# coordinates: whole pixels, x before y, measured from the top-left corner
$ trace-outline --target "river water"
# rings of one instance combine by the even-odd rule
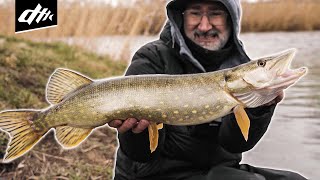
[[[311,179],[315,180],[320,179],[320,173],[319,169],[320,163],[320,31],[314,32],[293,32],[289,33],[285,32],[265,33],[247,33],[240,36],[250,57],[254,59],[258,57],[284,50],[290,48],[297,48],[298,52],[292,66],[295,67],[305,66],[309,68],[309,73],[295,85],[285,91],[286,96],[283,102],[278,105],[271,123],[267,132],[259,143],[253,149],[248,152],[244,153],[243,163],[247,163],[256,166],[292,170],[298,172]],[[120,54],[123,49],[131,55],[142,45],[158,37],[150,37],[140,36],[134,37],[112,36],[113,37],[85,38],[76,38],[62,39],[69,44],[77,44],[95,52],[99,54],[110,54],[115,58],[120,58]]]
[[[243,162],[260,166],[292,170],[299,172],[309,178],[316,180],[320,179],[320,173],[319,169],[320,161],[320,32],[300,32],[298,33],[262,33],[256,34],[252,33],[243,35],[243,40],[249,53],[253,57],[257,57],[266,54],[293,47],[298,49],[298,51],[292,65],[295,67],[305,66],[309,68],[308,74],[295,85],[285,91],[286,95],[284,100],[277,108],[271,124],[267,132],[263,138],[254,149],[244,154]]]

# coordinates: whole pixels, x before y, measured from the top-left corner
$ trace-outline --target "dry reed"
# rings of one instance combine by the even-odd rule
[[[152,1],[148,4],[141,0],[132,6],[121,6],[115,7],[104,4],[90,4],[86,1],[67,3],[64,1],[59,1],[58,14],[58,27],[19,34],[17,36],[32,38],[58,37],[83,36],[122,35],[153,35],[158,33],[161,29],[166,19],[165,8],[165,0]],[[243,10],[242,31],[246,32],[251,31],[289,31],[312,30],[320,30],[320,0],[278,0],[274,1],[251,3],[242,2]],[[0,34],[10,35],[14,34],[14,0],[6,0],[6,3],[0,5]]]
[[[320,15],[320,0],[315,0],[280,0],[276,1],[270,1],[255,3],[242,3],[243,10],[242,25],[242,31],[249,32],[256,31],[300,31],[305,30],[309,31],[314,30],[320,30],[320,19],[318,18]]]
[[[141,1],[137,1],[134,6],[123,6],[115,7],[105,4],[91,4],[87,2],[78,2],[68,3],[64,1],[58,1],[58,25],[57,27],[18,34],[15,35],[29,38],[50,37],[90,36],[113,35],[145,35],[156,34],[161,28],[165,18],[164,8],[165,1],[162,0],[150,3],[142,3]],[[15,11],[14,8],[14,1],[10,0],[7,0],[5,4],[0,4],[0,34],[9,35],[14,35],[14,29],[15,25],[14,16]]]

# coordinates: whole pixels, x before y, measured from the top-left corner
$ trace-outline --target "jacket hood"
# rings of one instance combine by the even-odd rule
[[[180,30],[182,29],[183,23],[183,16],[182,14],[186,5],[191,0],[173,0],[168,2],[167,7],[167,13],[168,21],[165,26],[163,31],[168,30],[170,31],[172,43],[174,47],[174,45],[178,45],[180,49],[179,54],[187,59],[199,69],[204,72],[206,72],[202,65],[200,64],[198,60],[194,58],[190,50],[186,44],[185,40]],[[239,0],[207,0],[205,1],[219,2],[223,4],[227,9],[231,19],[232,29],[232,34],[233,44],[235,45],[236,49],[242,58],[240,58],[241,63],[249,62],[249,58],[245,52],[242,43],[239,39],[240,28],[241,16],[241,6]]]

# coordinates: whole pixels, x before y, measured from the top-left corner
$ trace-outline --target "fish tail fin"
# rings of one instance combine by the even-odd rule
[[[7,148],[6,153],[3,159],[3,162],[9,162],[21,156],[30,150],[41,138],[48,130],[42,131],[35,131],[32,121],[39,115],[41,111],[37,110],[17,110],[15,111],[6,111],[0,112],[0,129],[10,134],[10,141]]]

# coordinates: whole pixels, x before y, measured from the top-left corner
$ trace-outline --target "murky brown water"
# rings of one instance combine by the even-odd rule
[[[241,35],[248,53],[251,58],[255,58],[280,51],[290,48],[297,48],[298,52],[293,63],[293,67],[305,66],[309,68],[309,73],[298,83],[286,91],[286,96],[283,102],[277,108],[268,131],[263,138],[254,149],[244,154],[243,163],[248,163],[256,166],[294,170],[313,180],[320,179],[320,173],[319,169],[320,163],[320,31],[316,32],[283,33],[279,32],[275,33],[250,33]],[[109,53],[116,57],[119,56],[119,50],[123,49],[124,41],[130,42],[129,51],[131,54],[143,44],[158,37],[134,37],[130,40],[126,37],[114,36],[116,37],[104,37],[92,39],[65,39],[64,41],[70,44],[79,44],[84,46],[89,49],[101,54]]]

